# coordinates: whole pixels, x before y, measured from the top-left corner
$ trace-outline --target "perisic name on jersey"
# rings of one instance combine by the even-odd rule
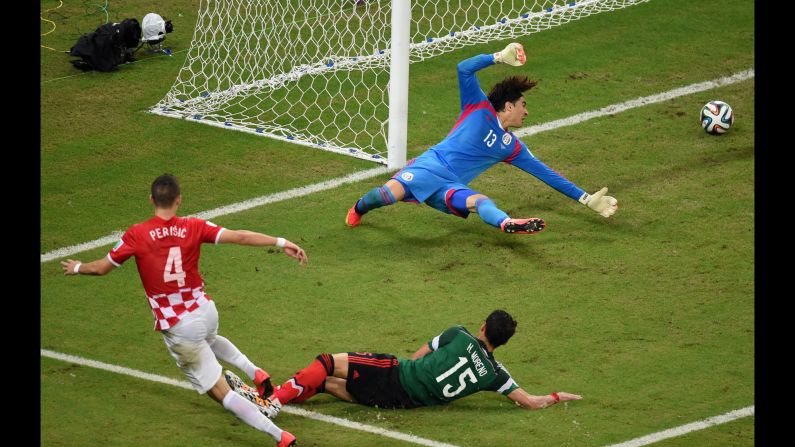
[[[187,228],[183,227],[179,227],[174,225],[175,226],[156,228],[148,232],[153,241],[154,240],[160,239],[168,237],[173,237],[186,238],[187,234]]]

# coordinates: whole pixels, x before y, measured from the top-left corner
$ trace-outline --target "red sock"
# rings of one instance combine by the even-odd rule
[[[333,373],[333,357],[329,354],[321,354],[307,367],[297,373],[290,379],[275,389],[272,398],[278,398],[282,405],[292,402],[302,402],[308,399],[324,389],[325,381],[326,377]]]

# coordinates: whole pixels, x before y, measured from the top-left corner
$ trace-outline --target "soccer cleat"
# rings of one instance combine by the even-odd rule
[[[281,410],[282,409],[282,405],[278,398],[275,398],[271,397],[264,399],[266,405],[266,409],[264,413],[268,418],[272,420],[276,418]]]
[[[257,390],[248,385],[238,376],[230,370],[225,370],[224,375],[225,379],[229,385],[235,392],[256,405],[261,413],[270,419],[273,419],[277,416],[281,409],[281,405],[278,401],[274,404],[270,399],[264,399],[260,397]]]
[[[277,447],[287,447],[296,446],[296,437],[290,433],[286,431],[282,431],[281,440],[277,443]]]
[[[272,394],[274,390],[268,373],[259,367],[255,372],[254,383],[260,396],[263,397],[268,396]]]
[[[358,214],[356,211],[356,203],[350,210],[349,208],[345,221],[348,226],[353,228],[360,224],[362,215]]]
[[[545,222],[542,218],[515,219],[509,218],[502,222],[501,227],[502,231],[506,233],[519,234],[533,234],[542,231],[546,226]]]
[[[248,387],[242,379],[230,370],[224,370],[224,377],[229,386],[234,390],[244,387]]]
[[[270,398],[266,399],[259,397],[256,390],[246,385],[245,388],[239,388],[234,391],[240,395],[247,399],[256,405],[261,413],[271,420],[275,419],[278,415],[281,409],[281,406],[276,399],[275,403]]]

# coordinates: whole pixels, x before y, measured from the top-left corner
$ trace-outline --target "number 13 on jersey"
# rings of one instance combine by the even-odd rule
[[[180,246],[175,246],[170,248],[164,269],[163,280],[165,282],[177,281],[178,287],[184,287],[185,283],[185,277],[186,275],[182,267],[182,258]]]
[[[489,129],[489,131],[485,138],[483,140],[490,149],[493,146],[496,141],[497,137],[496,133],[491,129]]]

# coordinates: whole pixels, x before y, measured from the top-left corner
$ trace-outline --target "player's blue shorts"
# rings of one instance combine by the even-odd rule
[[[469,189],[468,186],[456,180],[454,175],[445,167],[439,163],[429,159],[429,157],[419,157],[409,161],[406,166],[395,174],[392,178],[402,184],[405,190],[403,202],[423,202],[440,211],[466,218],[469,214],[469,210],[456,210],[449,203],[450,198],[456,190]]]

